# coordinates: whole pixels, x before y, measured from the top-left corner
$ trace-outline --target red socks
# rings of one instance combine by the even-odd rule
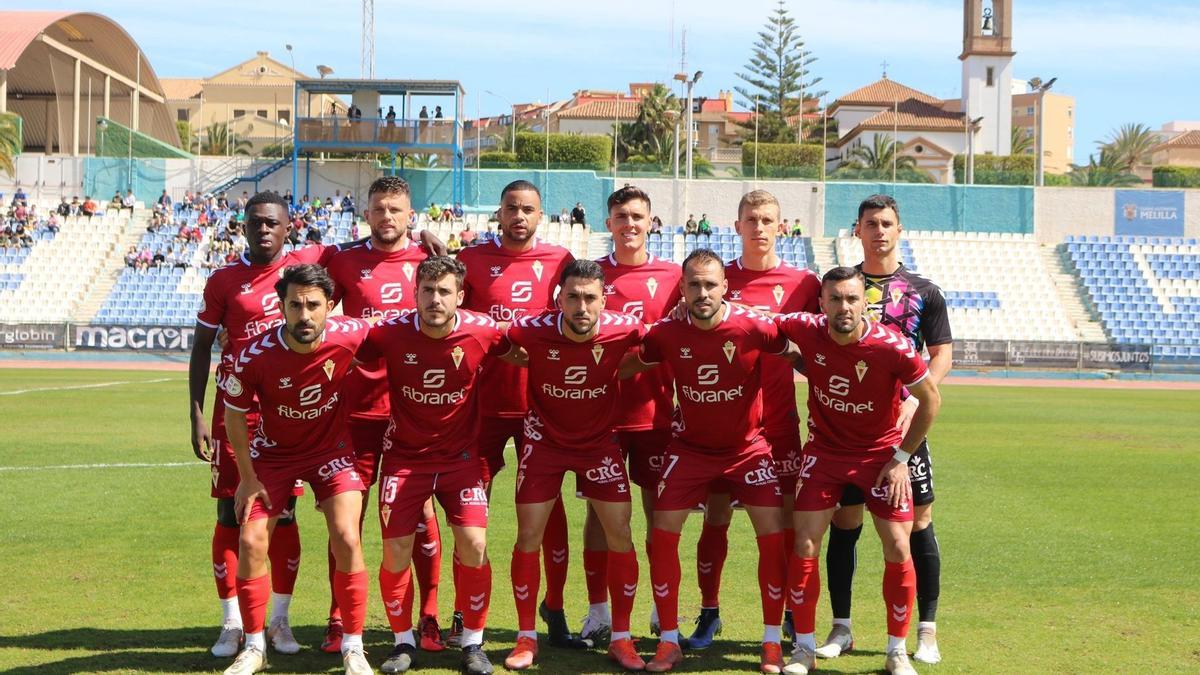
[[[273,592],[283,595],[291,595],[294,590],[300,562],[301,552],[301,545],[298,524],[294,522],[288,525],[278,525],[270,537],[268,552],[268,558],[270,562],[272,588]]]
[[[564,601],[563,596],[567,579],[569,556],[569,549],[567,523],[564,505],[561,496],[555,501],[544,532],[542,547],[543,560],[546,576],[546,588],[545,605],[552,610],[562,610]]]
[[[440,534],[437,517],[428,519],[416,530],[412,560],[421,597],[421,614],[436,616],[438,611],[438,591],[442,556]]]
[[[784,595],[786,588],[788,560],[785,548],[785,538],[783,531],[757,537],[757,544],[759,552],[758,573],[764,626],[781,626],[785,599]]]
[[[728,551],[728,532],[729,524],[718,526],[704,523],[697,547],[697,578],[701,596],[701,606],[708,608],[719,607],[719,598],[722,572]]]
[[[365,619],[366,607],[366,598],[368,589],[367,574],[364,570],[353,573],[335,571],[333,588],[335,597],[343,616],[344,633],[351,635],[361,635]]]
[[[589,550],[585,548],[583,552],[583,559],[589,604],[605,603],[608,599],[608,563],[609,554],[607,550]]]
[[[271,588],[269,573],[252,579],[237,578],[237,593],[244,630],[246,634],[262,633],[265,629],[266,607],[270,596]]]
[[[379,572],[379,582],[380,592],[385,608],[389,624],[393,633],[403,633],[412,629],[412,617],[411,612],[413,595],[411,591],[412,571],[411,565],[400,572],[392,572],[381,566]]]
[[[608,589],[612,599],[612,632],[628,632],[630,628],[630,619],[633,608],[639,576],[639,569],[636,551],[632,549],[626,553],[606,552]],[[590,602],[605,602],[602,594],[600,599]]]
[[[510,568],[512,589],[518,617],[518,631],[534,631],[536,627],[536,606],[540,583],[539,552],[523,552],[514,546]],[[465,594],[457,593],[461,599],[459,603],[463,608],[465,626],[465,609],[467,604]],[[464,566],[459,568],[459,583],[465,577],[467,568]]]
[[[902,638],[907,636],[916,592],[916,574],[911,558],[902,563],[885,562],[883,581],[883,595],[887,609],[887,627],[889,636]]]
[[[236,572],[237,574],[240,528],[228,527],[217,523],[214,528],[212,540],[212,558],[213,572],[218,598],[224,600],[234,597],[237,593]]]
[[[793,552],[789,555],[788,576],[788,607],[792,611],[795,630],[797,634],[811,634],[815,632],[815,622],[817,602],[820,591],[820,580],[818,562],[816,557],[802,558]]]
[[[492,578],[492,571],[489,562],[477,567],[461,566],[459,574],[462,586],[456,586],[456,595],[462,596],[463,616],[463,625],[466,630],[481,630],[485,627],[490,601]],[[533,556],[533,566],[536,571],[537,565],[536,552]],[[529,597],[536,598],[536,592]]]
[[[334,581],[334,577],[336,570],[336,562],[331,549],[327,544],[327,562],[328,580],[330,592],[330,605],[329,618],[341,621],[341,612],[338,606],[336,598],[333,591]]]
[[[660,626],[663,631],[678,630],[678,596],[681,572],[678,554],[680,534],[654,528],[652,532],[651,575],[655,604],[658,611]]]

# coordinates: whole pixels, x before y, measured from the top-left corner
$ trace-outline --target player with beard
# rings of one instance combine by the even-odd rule
[[[393,318],[416,307],[416,269],[428,256],[428,250],[409,239],[408,225],[412,212],[410,186],[401,178],[386,175],[373,182],[368,191],[368,206],[365,214],[372,233],[366,241],[343,247],[330,259],[327,268],[336,285],[335,296],[347,316]],[[355,406],[349,417],[358,470],[368,488],[374,484],[389,420],[389,395],[385,371],[381,364],[362,364],[348,378],[346,383],[347,397]],[[420,553],[412,560],[421,594],[419,632],[421,649],[437,652],[445,648],[437,621],[438,593],[441,565],[440,532],[432,500],[427,500],[416,530],[416,549]],[[321,646],[325,651],[338,652],[337,638],[341,630],[341,616],[332,598],[326,642]],[[330,553],[329,566],[331,579],[333,572],[333,559]]]
[[[652,582],[662,633],[654,658],[645,667],[649,672],[669,672],[682,662],[678,625],[678,596],[681,572],[678,553],[680,534],[692,507],[705,501],[712,485],[719,481],[745,508],[755,530],[758,549],[758,572],[764,629],[760,665],[762,672],[779,673],[784,665],[780,643],[786,581],[786,552],[784,547],[782,498],[771,450],[763,435],[761,357],[772,353],[791,360],[797,352],[769,318],[726,302],[727,284],[721,259],[709,249],[696,249],[684,262],[681,289],[687,313],[684,319],[667,318],[653,325],[643,341],[640,357],[633,359],[626,374],[665,363],[674,375],[678,401],[673,420],[673,437],[664,453],[655,508],[650,560]]]
[[[189,368],[191,445],[196,456],[212,464],[211,494],[217,501],[217,516],[212,541],[212,568],[224,616],[220,636],[211,649],[214,656],[226,657],[236,655],[243,636],[235,583],[239,527],[233,503],[238,477],[237,468],[224,423],[224,398],[221,387],[232,366],[232,360],[245,343],[260,334],[282,324],[283,319],[274,285],[285,266],[306,263],[324,263],[335,249],[331,247],[312,246],[285,253],[283,247],[290,229],[287,203],[275,192],[262,192],[253,196],[246,205],[244,226],[248,249],[236,262],[214,272],[207,280],[196,324]],[[300,537],[295,523],[294,498],[279,506],[287,506],[279,518],[269,554],[273,571],[272,613],[269,632],[273,648],[282,654],[300,651],[289,624],[288,611],[300,560]],[[217,390],[210,429],[203,410],[211,362],[211,351],[218,332],[223,327],[225,338],[216,374]],[[252,430],[257,426],[258,411],[251,407],[247,416]]]
[[[630,529],[631,503],[623,459],[612,432],[618,405],[617,375],[620,364],[630,350],[639,344],[645,328],[635,316],[605,310],[604,270],[594,261],[573,261],[562,273],[557,301],[559,310],[520,317],[509,328],[508,339],[528,354],[530,409],[526,416],[515,494],[518,532],[510,569],[519,623],[516,645],[504,664],[511,670],[527,669],[535,662],[538,650],[535,613],[539,583],[538,555],[546,523],[561,493],[563,477],[568,471],[575,474],[577,491],[586,498],[607,539],[606,574],[614,604],[609,657],[628,670],[641,671],[646,665],[637,653],[630,635],[630,620],[638,579],[638,566]]]
[[[887,621],[886,671],[895,675],[915,675],[905,646],[917,581],[909,545],[913,519],[912,494],[908,461],[921,445],[940,408],[939,390],[919,352],[903,335],[866,317],[866,282],[858,268],[840,267],[828,271],[822,279],[821,315],[801,313],[776,318],[782,332],[799,346],[809,387],[808,408],[809,439],[805,447],[793,517],[797,540],[789,563],[789,600],[795,620],[795,649],[784,672],[805,675],[815,668],[815,613],[820,587],[817,558],[823,537],[846,487],[854,484],[864,495],[883,545],[884,566],[883,591]],[[897,424],[902,388],[921,401],[906,432]]]
[[[358,319],[327,319],[332,306],[333,282],[321,266],[306,264],[285,268],[275,286],[286,323],[243,344],[225,379],[225,423],[235,456],[239,479],[233,506],[241,524],[237,577],[239,606],[246,637],[246,647],[225,673],[229,675],[248,675],[266,668],[264,620],[270,585],[266,558],[270,537],[298,479],[309,483],[326,521],[336,563],[334,591],[344,615],[343,662],[347,675],[370,675],[361,639],[366,607],[367,581],[358,531],[364,485],[355,468],[346,417],[349,408],[341,385],[354,367],[354,356],[367,336],[370,324]],[[251,442],[246,414],[257,401],[262,418]]]
[[[506,324],[526,314],[539,313],[554,306],[554,288],[563,268],[574,259],[566,248],[537,240],[536,232],[543,215],[540,191],[531,182],[520,180],[507,184],[500,194],[500,237],[493,242],[472,246],[460,252],[458,258],[467,269],[464,308],[487,314],[499,323]],[[520,448],[524,416],[528,412],[526,371],[504,362],[494,362],[484,369],[481,380],[482,422],[479,438],[479,454],[484,462],[489,484],[505,465],[504,450],[510,438]],[[551,645],[578,648],[586,644],[570,633],[563,609],[563,595],[567,577],[569,550],[565,510],[559,498],[550,516],[543,543],[543,561],[546,572],[546,594],[539,612],[548,625],[548,638]],[[459,622],[456,614],[452,634],[457,632]]]
[[[938,285],[903,265],[900,255],[900,240],[903,230],[897,202],[888,195],[873,195],[860,203],[854,233],[862,242],[865,260],[858,266],[866,279],[866,299],[870,318],[905,335],[919,353],[923,348],[928,351],[930,379],[938,385],[951,369],[953,342],[944,296]],[[929,442],[924,439],[908,463],[913,489],[913,523],[910,545],[917,581],[918,637],[914,660],[937,664],[941,659],[936,637],[936,615],[940,589],[940,549],[932,524],[932,505],[935,498]],[[844,490],[840,508],[834,515],[826,557],[829,591],[834,624],[825,643],[816,651],[818,657],[833,658],[854,647],[850,621],[853,577],[856,564],[856,543],[862,529],[864,495],[853,485]],[[903,431],[914,413],[917,398],[907,397],[898,421]]]

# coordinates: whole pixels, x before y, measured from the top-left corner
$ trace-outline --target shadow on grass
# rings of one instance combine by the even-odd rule
[[[22,657],[10,651],[2,657],[10,667],[5,673],[23,675],[92,672],[220,672],[233,660],[213,658],[207,650],[216,631],[210,626],[154,630],[85,628],[58,630],[21,636],[0,635],[0,649],[26,651],[26,664],[21,664]],[[697,673],[756,671],[760,645],[752,642],[718,640],[706,650],[686,652],[682,671]],[[299,654],[287,656],[269,653],[271,673],[308,673],[341,672],[342,666],[339,656],[321,652],[316,648],[323,636],[323,627],[313,626],[295,628],[296,639],[304,646]],[[573,650],[552,648],[543,644],[537,663],[530,671],[541,673],[611,673],[617,670],[602,650]],[[488,629],[485,650],[499,673],[503,671],[502,662],[516,639],[516,632],[508,629]],[[458,670],[460,654],[455,648],[438,653],[419,652],[417,666],[420,671]],[[377,668],[392,647],[390,634],[369,628],[366,635],[369,661]],[[828,673],[879,672],[873,669],[838,668],[849,663],[821,661],[821,671]],[[648,661],[657,643],[652,637],[639,640],[639,651]],[[882,651],[855,651],[856,655],[883,657]],[[64,654],[64,650],[82,650],[96,652],[88,654]]]

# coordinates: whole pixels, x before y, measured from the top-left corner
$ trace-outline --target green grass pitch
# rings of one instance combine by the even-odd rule
[[[935,521],[944,556],[939,623],[944,662],[920,672],[1195,672],[1200,669],[1200,505],[1195,484],[1200,464],[1200,392],[946,386],[942,415],[932,435],[938,499]],[[0,579],[0,671],[18,673],[135,672],[219,672],[228,662],[207,655],[219,616],[209,569],[209,547],[213,510],[205,465],[40,470],[28,468],[63,465],[160,464],[193,461],[187,441],[185,374],[159,371],[0,370]],[[740,513],[733,526],[723,594],[724,634],[712,649],[687,657],[683,672],[756,672],[761,629],[751,529]],[[317,651],[328,603],[323,527],[307,496],[299,513],[306,553],[291,613],[298,638],[306,647],[298,656],[272,656],[270,673],[338,672],[341,660]],[[878,542],[868,527],[860,543],[854,620],[858,652],[818,666],[831,674],[880,672],[885,641]],[[495,576],[487,649],[497,667],[513,643],[515,620],[508,580],[508,560],[515,533],[511,469],[500,475],[494,494],[490,542]],[[379,559],[378,524],[371,516],[364,537],[371,587],[367,640],[370,659],[377,666],[391,646],[374,579]],[[601,652],[566,652],[544,647],[537,673],[615,672]],[[694,546],[700,521],[697,514],[684,532],[682,613],[695,615]],[[587,610],[579,546],[574,543],[566,610],[574,628]],[[644,559],[633,629],[646,656],[655,643],[645,635],[650,602],[648,568]],[[422,655],[418,673],[455,672],[458,654]],[[452,593],[447,555],[441,606],[447,616]],[[818,618],[818,640],[830,626],[825,597]],[[582,502],[568,501],[573,528],[581,524]],[[65,388],[110,382],[127,383],[78,390]],[[634,517],[639,549],[644,525]]]

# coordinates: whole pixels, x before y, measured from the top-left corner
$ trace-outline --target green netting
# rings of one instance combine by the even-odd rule
[[[98,122],[102,121],[106,124],[97,127],[97,138],[96,157],[107,157],[128,158],[132,152],[132,158],[167,158],[192,159],[193,155],[145,134],[133,131],[127,127],[107,118],[99,117]],[[132,133],[132,145],[129,139]]]
[[[160,195],[166,184],[165,159],[87,158],[84,164],[84,185],[85,193],[101,203],[107,204],[115,193],[125,194],[126,190],[132,189],[138,199],[147,204],[152,204]]]

